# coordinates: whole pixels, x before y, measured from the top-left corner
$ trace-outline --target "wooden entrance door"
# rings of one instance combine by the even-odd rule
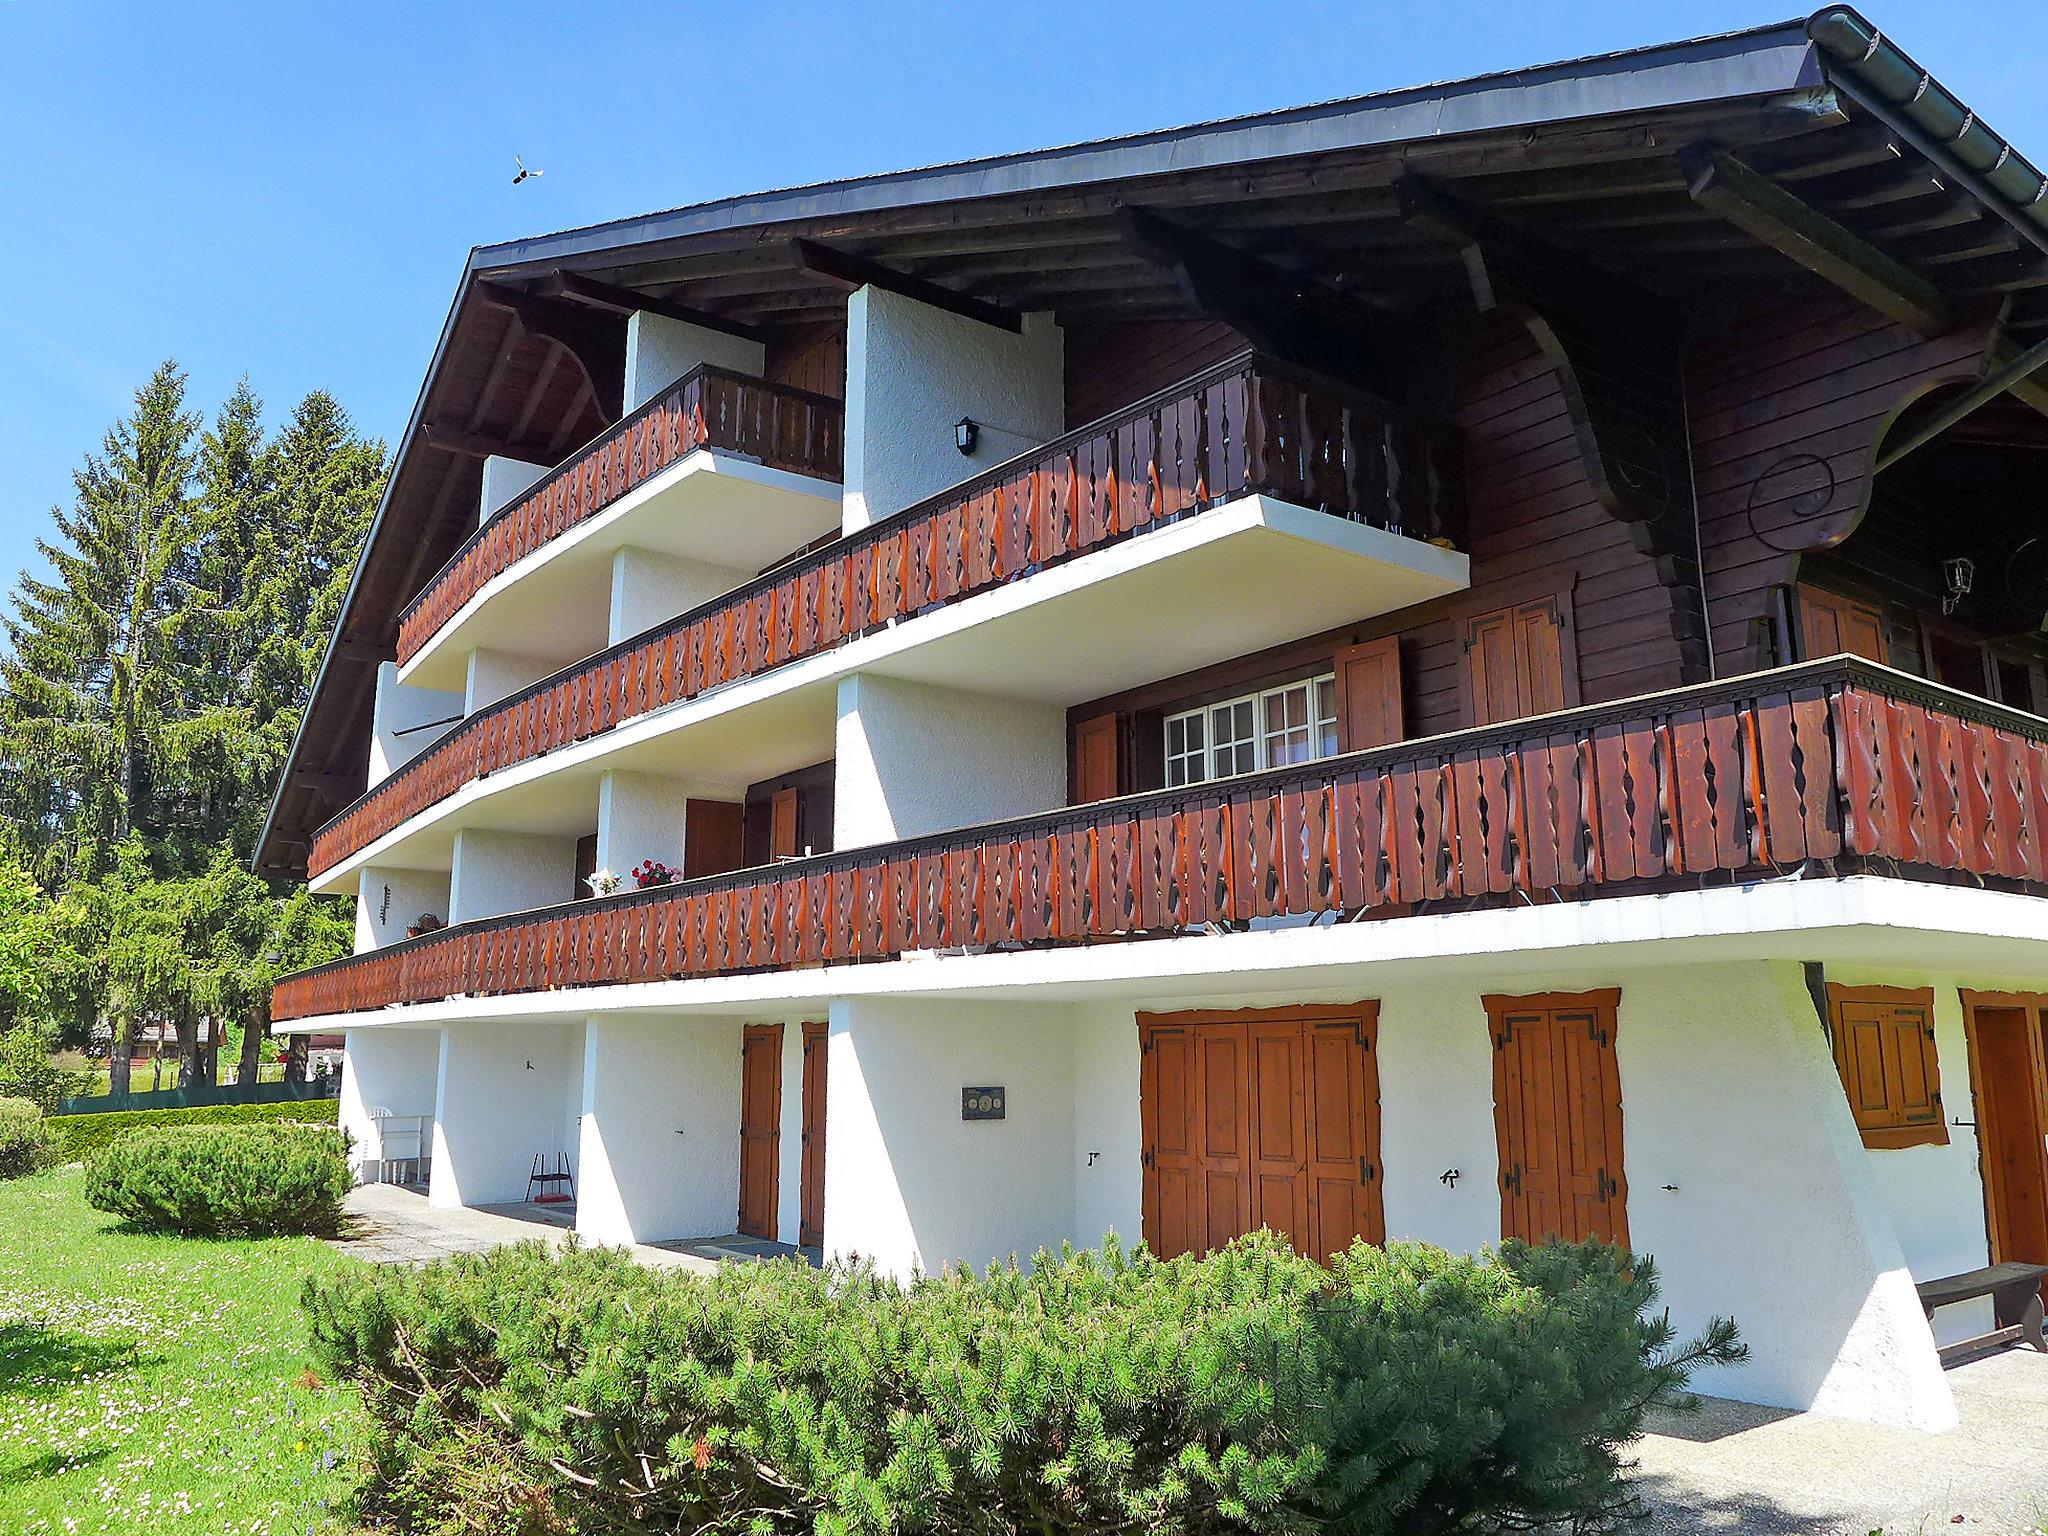
[[[814,1021],[802,1024],[802,1109],[799,1244],[822,1248],[824,1212],[828,1038],[828,1024]]]
[[[1378,1087],[1371,1050],[1378,1005],[1365,1003],[1349,1006],[1140,1015],[1144,1237],[1160,1256],[1207,1251],[1263,1226],[1284,1234],[1298,1250],[1322,1258],[1362,1236],[1375,1243],[1384,1238],[1377,1163]]]
[[[2048,1264],[2048,996],[1964,991],[1963,996],[1991,1260]]]
[[[1623,1165],[1621,1098],[1614,1046],[1618,989],[1588,993],[1484,998],[1494,1047],[1494,1085],[1502,1206],[1501,1236],[1535,1242],[1554,1237],[1574,1241],[1597,1237],[1627,1247],[1626,1188]]]
[[[738,1229],[739,1233],[775,1241],[779,1174],[782,1025],[747,1025],[743,1031],[741,1147]]]

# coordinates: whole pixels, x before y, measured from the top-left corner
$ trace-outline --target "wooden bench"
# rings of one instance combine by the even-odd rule
[[[1976,1270],[1920,1283],[1915,1286],[1930,1325],[1937,1307],[1988,1297],[1993,1301],[1994,1327],[1988,1332],[1942,1347],[1938,1353],[1944,1369],[2021,1341],[2048,1353],[2048,1337],[2044,1337],[2043,1281],[2048,1278],[2048,1265],[2005,1262]]]

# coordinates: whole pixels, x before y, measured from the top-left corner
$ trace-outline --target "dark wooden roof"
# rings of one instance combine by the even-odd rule
[[[772,332],[843,316],[846,287],[805,260],[799,238],[1009,310],[1051,310],[1068,329],[1209,313],[1174,272],[1132,236],[1131,207],[1234,248],[1373,315],[1426,315],[1467,281],[1457,252],[1404,216],[1396,179],[1420,174],[1464,200],[1710,319],[1715,301],[1758,290],[1828,292],[1828,283],[1694,198],[1678,151],[1718,145],[1960,306],[2012,300],[2011,329],[2022,342],[2048,331],[2048,257],[1997,198],[1970,187],[1837,80],[1840,71],[1794,22],[1743,33],[1095,144],[750,196],[472,251],[258,854],[258,866],[280,875],[301,872],[310,831],[362,787],[376,662],[393,654],[398,613],[475,525],[480,451],[504,450],[551,463],[617,413],[597,358],[621,345],[626,294]]]

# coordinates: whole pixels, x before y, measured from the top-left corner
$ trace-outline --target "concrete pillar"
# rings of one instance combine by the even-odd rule
[[[736,1020],[686,1018],[590,1021],[586,1029],[577,1228],[591,1242],[620,1244],[727,1234],[735,1228],[739,1173],[741,1025]]]
[[[623,876],[643,860],[651,858],[679,871],[683,866],[688,793],[682,783],[674,779],[645,773],[614,771],[605,773],[600,781],[597,829],[597,867]]]
[[[488,1024],[450,1025],[441,1030],[429,1201],[437,1206],[474,1206],[522,1200],[536,1153],[550,1160],[564,1151],[574,1159],[583,1097],[584,1025],[553,1021],[522,1025],[500,1021]]]
[[[369,760],[368,784],[374,786],[426,748],[463,716],[465,699],[463,693],[412,687],[398,683],[396,662],[379,663],[373,706],[373,726]]]
[[[479,508],[479,523],[484,522],[508,505],[521,498],[523,493],[551,472],[551,466],[498,455],[488,455],[483,461]]]
[[[463,829],[456,832],[450,880],[449,922],[460,923],[566,902],[574,898],[576,837],[567,835],[531,834],[490,829]]]
[[[757,379],[765,370],[764,348],[760,343],[644,311],[632,313],[628,322],[624,396],[624,408],[629,414],[697,365],[707,362]]]
[[[1013,333],[873,287],[862,287],[849,296],[844,468],[844,531],[850,533],[1065,431],[1063,335],[1049,314],[1026,315],[1021,333]],[[954,425],[964,415],[983,425],[976,453],[963,457],[956,448]]]
[[[344,1059],[338,1106],[339,1126],[352,1137],[351,1161],[360,1173],[366,1160],[378,1155],[380,1140],[370,1112],[380,1109],[396,1116],[432,1117],[436,1111],[440,1055],[440,1031],[375,1027],[348,1030],[344,1037]],[[430,1140],[421,1144],[421,1153],[429,1151]]]
[[[494,649],[476,649],[468,657],[464,707],[465,714],[474,714],[520,691],[535,682],[560,670],[562,663],[548,658],[523,655]]]
[[[1073,1026],[1064,1007],[1043,1005],[888,999],[839,999],[831,1003],[826,1175],[825,1247],[828,1255],[859,1252],[898,1277],[960,1261],[980,1265],[1015,1254],[1028,1260],[1039,1248],[1054,1248],[1075,1229]],[[1000,1087],[1007,1101],[1003,1120],[964,1121],[961,1090],[968,1086]]]
[[[752,572],[687,559],[634,546],[619,549],[613,555],[607,644],[617,644],[730,591],[752,578]]]
[[[354,951],[359,954],[400,941],[423,914],[430,914],[446,922],[450,908],[450,875],[444,872],[368,865],[359,871],[358,903]]]
[[[1066,803],[1066,711],[1056,706],[978,694],[870,674],[860,674],[840,681],[836,738],[835,845],[842,849],[941,831],[988,820],[1055,809]]]

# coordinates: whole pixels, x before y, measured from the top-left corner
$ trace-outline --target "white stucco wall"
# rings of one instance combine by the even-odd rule
[[[398,683],[396,662],[379,663],[373,706],[373,725],[369,761],[368,784],[374,786],[438,739],[451,726],[432,722],[458,720],[464,713],[463,693],[412,687]]]
[[[1054,437],[1065,429],[1063,335],[1049,314],[1027,315],[1020,335],[870,287],[862,287],[849,297],[844,469],[844,531],[851,532]],[[954,425],[964,415],[986,424],[975,455],[962,457],[955,445]]]
[[[527,490],[550,472],[551,466],[499,455],[488,455],[483,461],[479,505],[479,524],[522,496]]]
[[[682,869],[688,790],[683,781],[659,775],[614,770],[603,775],[599,787],[597,831],[597,867],[624,876],[644,859],[652,858],[677,870]]]
[[[377,1155],[379,1140],[370,1112],[379,1109],[396,1116],[433,1116],[437,1104],[440,1031],[371,1028],[346,1031],[338,1108],[339,1125],[353,1140],[351,1159],[360,1174],[363,1159]],[[431,1146],[430,1140],[420,1146],[423,1153]]]
[[[543,657],[529,656],[495,649],[479,648],[468,653],[464,713],[473,714],[558,671],[561,663]]]
[[[629,316],[623,407],[630,413],[698,364],[707,362],[758,378],[764,371],[764,347],[759,343],[644,311]]]
[[[737,1020],[690,1018],[590,1022],[585,1039],[577,1228],[589,1240],[613,1244],[724,1235],[734,1230],[738,1202],[741,1026]]]
[[[577,1122],[583,1098],[584,1028],[581,1024],[493,1025],[452,1025],[442,1030],[429,1199],[436,1206],[485,1205],[521,1200],[525,1195],[534,1157],[570,1153],[576,1174]]]
[[[800,1242],[803,1099],[803,1030],[801,1020],[791,1019],[783,1023],[781,1075],[780,1132],[778,1143],[778,1192],[775,1228],[777,1241],[793,1244]],[[828,1043],[827,1088],[829,1129],[829,1047]]]
[[[629,546],[613,554],[608,627],[608,645],[620,642],[736,588],[751,577],[751,572]]]
[[[980,1266],[1014,1253],[1027,1260],[1039,1247],[1056,1247],[1074,1228],[1074,1057],[1072,1024],[1063,1010],[974,1001],[844,1000],[832,1003],[830,1022],[825,1250],[868,1254],[887,1272],[903,1275],[960,1261]],[[969,1123],[961,1119],[961,1088],[971,1085],[1002,1085],[1008,1093],[1007,1118]]]
[[[519,833],[490,829],[461,829],[455,835],[450,881],[449,922],[458,923],[564,902],[574,898],[575,837]]]
[[[959,827],[987,820],[1053,809],[1065,804],[1067,779],[1065,711],[1059,707],[948,689],[867,673],[841,680],[837,699],[834,844],[843,849]]]
[[[354,951],[358,954],[405,939],[407,929],[422,915],[429,913],[446,921],[449,909],[450,881],[448,874],[429,871],[369,865],[360,871]]]

